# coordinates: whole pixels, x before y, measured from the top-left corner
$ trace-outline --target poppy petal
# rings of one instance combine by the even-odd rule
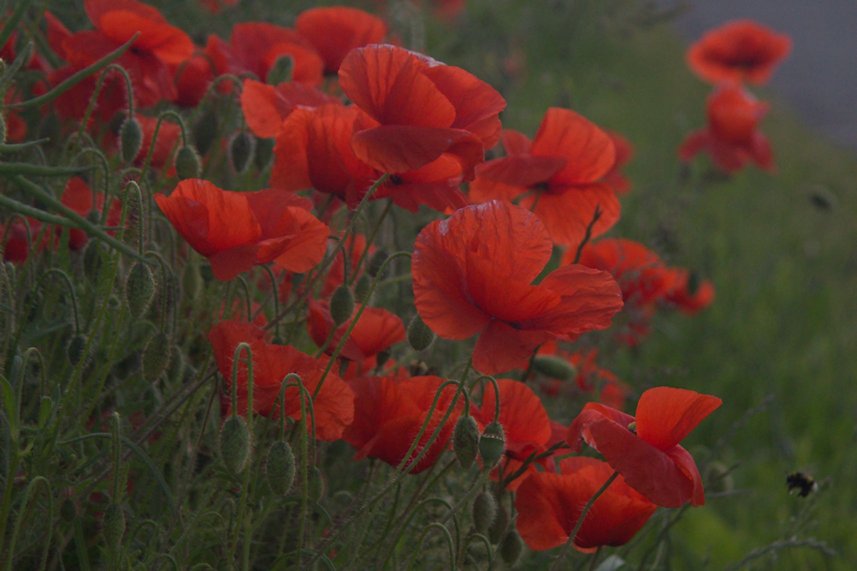
[[[705,418],[712,412],[721,406],[722,400],[716,397],[685,389],[668,387],[655,387],[644,392],[640,397],[636,411],[637,433],[640,438],[661,450],[666,451],[679,443]]]
[[[531,151],[533,155],[552,156],[560,154],[568,159],[566,166],[552,178],[552,185],[575,185],[595,182],[609,172],[615,161],[615,152],[613,142],[607,134],[593,123],[571,110],[559,108],[549,108],[533,141]]]

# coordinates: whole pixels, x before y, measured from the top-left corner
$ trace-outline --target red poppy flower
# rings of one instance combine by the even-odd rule
[[[470,186],[471,201],[478,202],[494,199],[518,200],[519,205],[534,210],[550,233],[552,240],[558,244],[576,246],[582,242],[597,209],[602,213],[592,228],[591,238],[603,234],[616,223],[620,214],[620,205],[613,190],[600,180],[611,171],[615,163],[614,145],[607,133],[574,111],[558,108],[549,108],[532,143],[523,135],[516,132],[508,133],[503,140],[508,156],[485,163],[477,169],[477,177]]]
[[[344,433],[343,439],[357,449],[357,458],[377,458],[394,467],[400,464],[426,419],[432,403],[444,379],[434,376],[418,376],[413,378],[367,377],[354,379],[348,382],[356,395],[354,420]],[[454,427],[461,410],[463,399],[459,398],[447,422],[440,427],[441,421],[452,405],[456,389],[453,385],[448,385],[443,390],[425,431],[414,451],[408,458],[410,462],[424,450],[435,430],[440,429],[439,434],[423,457],[409,473],[416,474],[432,466],[446,449]]]
[[[229,44],[215,36],[209,36],[205,51],[213,62],[219,74],[230,73],[238,75],[251,73],[261,81],[266,81],[269,72],[279,58],[287,57],[292,59],[292,80],[310,85],[318,85],[322,81],[324,64],[320,56],[308,42],[293,29],[262,22],[248,22],[233,25]]]
[[[681,311],[687,314],[694,314],[709,306],[713,302],[715,295],[715,287],[709,280],[700,281],[685,269],[678,268],[673,270],[673,286],[666,296],[667,302],[673,304]]]
[[[337,100],[313,87],[298,82],[284,82],[274,86],[248,79],[243,84],[241,95],[241,105],[247,125],[256,136],[264,138],[272,138],[277,136],[282,128],[283,121],[298,107],[318,107],[323,105],[337,102]]]
[[[174,67],[174,75],[177,92],[175,102],[182,107],[196,107],[205,95],[214,78],[214,69],[209,59],[201,52],[197,52],[180,64]]]
[[[494,201],[461,209],[444,221],[436,221],[424,228],[417,237],[412,262],[413,283],[416,307],[423,321],[441,337],[449,339],[464,339],[479,334],[473,357],[473,364],[478,370],[491,374],[524,366],[535,348],[549,339],[568,339],[590,330],[607,328],[613,315],[622,307],[620,290],[608,273],[576,265],[567,266],[551,273],[537,285],[532,284],[550,258],[553,244],[537,216],[524,209],[504,202]]]
[[[252,324],[235,321],[224,321],[215,325],[208,334],[218,368],[226,382],[222,398],[225,412],[231,412],[231,389],[233,360],[236,347],[244,341],[252,348],[253,364],[253,410],[259,414],[279,418],[279,396],[282,382],[288,373],[297,373],[310,394],[314,393],[319,385],[325,368],[325,362],[311,357],[289,346],[271,344],[265,341],[263,330]],[[354,418],[354,393],[348,385],[333,373],[329,371],[320,390],[313,400],[313,419],[318,439],[325,441],[338,440]],[[248,373],[245,365],[246,353],[242,353],[242,360],[238,367],[237,382],[238,410],[242,415],[246,411],[248,392]],[[297,421],[301,419],[301,411],[299,391],[298,387],[288,387],[285,392],[285,416]]]
[[[501,465],[492,474],[495,478],[499,472],[508,477],[520,468],[525,460],[534,454],[539,454],[546,451],[552,435],[551,421],[540,399],[529,386],[519,381],[510,379],[498,379],[500,410],[499,422],[503,426],[505,438],[505,457]],[[481,406],[472,408],[472,415],[482,428],[495,420],[495,407],[497,400],[493,387],[485,384]],[[513,491],[527,476],[522,475],[507,487]],[[535,465],[531,463],[530,471],[535,471]],[[540,463],[545,466],[545,459]]]
[[[588,403],[569,428],[567,439],[574,449],[579,451],[582,440],[600,452],[611,466],[623,476],[628,484],[658,505],[669,507],[679,507],[689,501],[695,506],[705,504],[702,480],[692,456],[679,444],[701,421],[722,404],[722,399],[688,390],[666,387],[657,387],[646,391],[640,397],[635,418],[615,409],[596,403]]]
[[[347,97],[372,118],[353,135],[352,146],[357,156],[375,169],[387,173],[399,173],[418,169],[448,153],[460,163],[465,179],[470,179],[475,165],[483,160],[483,151],[496,143],[500,130],[499,112],[505,107],[505,101],[492,87],[462,69],[442,64],[425,56],[391,45],[373,45],[353,50],[344,58],[339,71],[340,84]]]
[[[735,172],[752,162],[762,169],[771,171],[774,167],[772,153],[768,139],[757,130],[759,123],[768,110],[768,104],[758,101],[738,84],[728,83],[718,86],[708,99],[707,106],[708,128],[693,133],[686,138],[679,150],[680,160],[689,161],[697,154],[704,151],[708,153],[716,166],[728,173]]]
[[[687,53],[687,62],[691,69],[702,79],[714,83],[726,80],[747,81],[757,84],[765,83],[770,77],[775,67],[787,56],[791,49],[791,39],[751,20],[736,20],[710,31],[690,47]]]
[[[383,20],[362,10],[340,6],[315,8],[303,11],[298,17],[295,23],[296,30],[313,45],[324,61],[324,69],[326,73],[336,73],[343,59],[350,50],[379,42],[384,38],[387,32],[387,26]]]
[[[86,182],[81,177],[72,177],[68,181],[61,197],[61,203],[83,216],[87,216],[94,210],[100,213],[104,203],[104,195],[100,193],[95,193],[95,201],[93,205],[93,192]],[[74,250],[81,250],[89,240],[85,231],[80,229],[71,229],[69,233],[69,249]],[[107,226],[115,226],[119,224],[121,217],[121,204],[117,201],[112,201],[107,219]]]
[[[371,361],[370,366],[374,365],[377,354],[404,340],[406,331],[400,317],[382,308],[366,307],[354,327],[340,354],[342,358],[363,364],[367,360]],[[313,341],[320,347],[325,343],[335,326],[327,303],[310,300],[308,326]],[[351,324],[352,319],[349,319],[338,327],[326,349],[327,354],[332,353]]]
[[[155,194],[157,204],[176,229],[197,252],[209,258],[214,276],[222,280],[228,280],[258,264],[271,262],[283,269],[298,272],[306,272],[317,264],[323,256],[329,229],[308,211],[306,200],[290,193],[276,190],[266,190],[255,192],[238,192],[222,190],[207,181],[195,179],[181,181],[170,196]]]
[[[612,475],[613,470],[608,464],[593,458],[573,457],[560,461],[561,473],[532,473],[517,490],[515,504],[518,515],[516,522],[517,530],[530,549],[545,550],[565,544],[568,540],[587,503]],[[625,544],[641,529],[658,507],[627,484],[620,476],[597,498],[573,541],[573,546],[580,551],[590,552],[601,546],[616,546]]]
[[[10,223],[0,224],[0,243],[4,260],[15,263],[24,263],[29,257],[32,241],[36,240],[42,227],[38,220],[27,217],[27,225],[19,218]],[[50,237],[45,234],[39,244],[38,251],[42,250],[50,244]]]

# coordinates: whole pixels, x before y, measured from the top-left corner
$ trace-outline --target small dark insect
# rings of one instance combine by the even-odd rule
[[[807,497],[819,487],[813,477],[803,472],[798,471],[787,475],[786,482],[789,493],[795,493],[801,497]]]

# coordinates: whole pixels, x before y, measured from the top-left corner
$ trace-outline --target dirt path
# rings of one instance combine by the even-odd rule
[[[857,3],[853,0],[696,0],[678,20],[679,30],[691,40],[698,38],[707,30],[732,19],[751,18],[793,38],[793,52],[776,72],[769,86],[810,125],[837,143],[857,150]]]

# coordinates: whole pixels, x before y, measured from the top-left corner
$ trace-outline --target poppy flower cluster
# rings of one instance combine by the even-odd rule
[[[688,50],[686,59],[691,69],[702,79],[716,85],[707,102],[707,127],[689,135],[678,150],[681,161],[691,161],[700,151],[709,154],[715,166],[727,173],[737,172],[751,163],[764,170],[773,170],[774,165],[772,152],[768,140],[758,129],[758,124],[767,112],[768,104],[758,101],[743,86],[744,82],[759,84],[766,83],[779,63],[787,56],[791,49],[791,39],[751,20],[740,20],[730,22],[707,33]]]

